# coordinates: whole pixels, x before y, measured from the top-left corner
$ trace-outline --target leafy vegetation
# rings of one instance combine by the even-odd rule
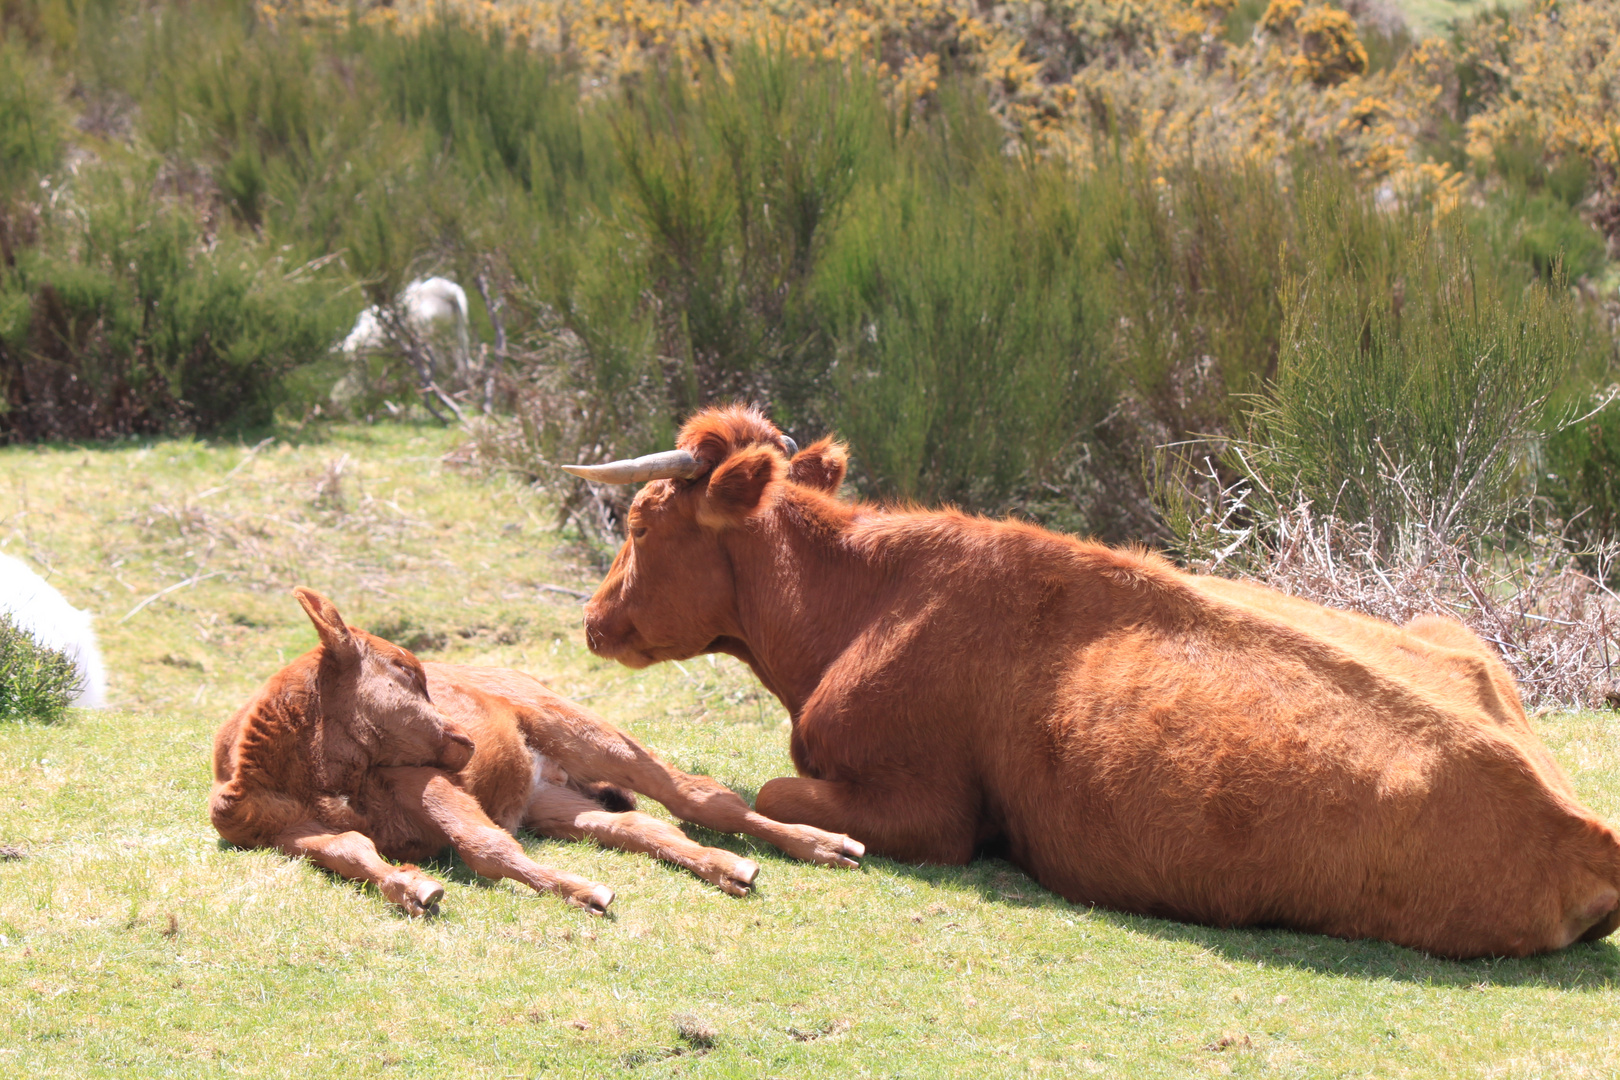
[[[82,687],[82,677],[72,659],[61,652],[42,645],[15,621],[10,612],[0,611],[0,722],[21,720],[49,723],[61,720],[74,697]]]
[[[1452,40],[1413,40],[1390,10],[1277,3],[1083,2],[972,11],[954,1],[600,6],[583,0],[358,7],[209,0],[177,20],[135,3],[19,0],[8,6],[0,132],[10,155],[0,274],[0,426],[12,440],[244,428],[331,412],[396,413],[417,394],[398,358],[370,357],[336,400],[327,393],[346,370],[326,349],[365,303],[388,304],[411,278],[439,271],[476,290],[477,371],[500,368],[510,424],[485,431],[491,457],[548,483],[575,519],[614,527],[614,506],[550,466],[666,446],[675,425],[699,404],[739,397],[761,400],[800,438],[838,430],[854,443],[861,491],[1022,514],[1114,539],[1169,539],[1142,461],[1166,444],[1217,457],[1231,441],[1283,434],[1316,406],[1301,355],[1342,381],[1385,371],[1383,387],[1343,385],[1343,404],[1383,400],[1386,415],[1342,421],[1341,443],[1396,424],[1420,442],[1454,422],[1439,382],[1400,382],[1500,340],[1522,307],[1559,337],[1489,362],[1539,364],[1529,392],[1557,407],[1523,413],[1520,380],[1480,368],[1494,427],[1518,425],[1497,461],[1516,498],[1538,484],[1554,505],[1579,507],[1602,497],[1556,425],[1612,377],[1613,341],[1602,304],[1610,163],[1587,132],[1596,119],[1553,98],[1537,54],[1590,44],[1592,94],[1609,77],[1600,16],[1560,22],[1540,6],[1460,25]],[[1456,312],[1462,280],[1486,297],[1477,341],[1427,339],[1399,311]],[[1317,285],[1344,271],[1359,283],[1352,298]],[[1277,460],[1320,444],[1301,427]],[[1407,482],[1440,483],[1412,461]],[[1323,459],[1308,472],[1363,467]],[[1348,357],[1401,356],[1371,367]]]

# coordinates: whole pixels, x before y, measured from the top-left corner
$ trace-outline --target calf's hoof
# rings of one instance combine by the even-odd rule
[[[828,833],[810,826],[799,826],[803,833],[798,844],[788,850],[790,854],[810,862],[842,868],[858,868],[858,860],[866,855],[863,843],[845,835]]]
[[[728,894],[739,897],[748,895],[761,869],[758,863],[746,858],[737,858],[725,869],[709,879]]]
[[[615,894],[611,888],[603,885],[596,885],[570,896],[570,901],[581,907],[587,912],[594,915],[605,915],[609,906],[614,902]]]
[[[441,884],[414,869],[414,868],[398,870],[383,881],[381,888],[385,896],[409,915],[419,917],[436,915],[445,890]]]

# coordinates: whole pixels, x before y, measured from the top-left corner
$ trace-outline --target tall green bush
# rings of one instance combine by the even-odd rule
[[[1004,137],[977,102],[963,95],[947,98],[940,115],[899,135],[899,161],[863,193],[832,241],[815,282],[815,310],[825,334],[819,368],[826,382],[819,403],[827,421],[851,441],[858,476],[873,493],[998,510],[1019,509],[1057,461],[1086,441],[1115,389],[1100,363],[1098,271],[1086,241],[1087,209],[1062,170],[1034,160],[1009,163],[1002,152]]]
[[[64,138],[64,113],[47,70],[13,40],[0,40],[0,198],[13,192],[24,183],[55,167],[62,153]]]
[[[182,207],[155,200],[151,177],[91,172],[66,196],[66,210],[47,221],[47,243],[19,254],[0,274],[0,434],[11,439],[85,438],[178,428],[205,431],[265,424],[281,400],[285,374],[324,355],[339,324],[325,308],[320,281],[299,274],[251,238],[226,231],[208,245],[199,222]]]
[[[1505,542],[1508,520],[1533,491],[1530,463],[1549,418],[1551,393],[1588,347],[1576,306],[1559,283],[1527,282],[1524,270],[1494,268],[1479,240],[1462,227],[1435,230],[1425,216],[1386,213],[1368,200],[1306,175],[1299,194],[1302,253],[1300,269],[1282,292],[1284,317],[1276,375],[1251,401],[1246,428],[1225,461],[1247,489],[1246,504],[1262,528],[1305,503],[1317,514],[1367,528],[1385,550],[1434,543]],[[1188,545],[1195,519],[1172,508]]]

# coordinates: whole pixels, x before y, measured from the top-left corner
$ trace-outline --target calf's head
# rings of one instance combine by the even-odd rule
[[[605,579],[586,607],[587,642],[593,651],[635,667],[724,648],[727,638],[737,633],[735,585],[727,534],[769,528],[771,513],[787,485],[802,485],[832,495],[844,478],[847,456],[844,448],[827,438],[801,451],[756,408],[733,406],[702,411],[689,420],[678,437],[676,450],[595,466],[563,466],[567,471],[602,484],[649,481],[633,500],[627,518],[627,537]]]
[[[475,746],[468,734],[438,711],[428,693],[425,672],[419,660],[410,652],[387,641],[347,625],[332,602],[318,592],[300,587],[293,591],[315,628],[323,646],[317,673],[323,722],[340,726],[347,737],[366,751],[371,764],[379,766],[426,765],[456,771],[468,764]]]

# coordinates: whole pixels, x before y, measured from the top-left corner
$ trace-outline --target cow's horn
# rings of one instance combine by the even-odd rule
[[[798,447],[795,441],[785,434],[781,436],[781,441],[790,459],[798,454]]]
[[[561,465],[563,470],[593,482],[607,484],[626,484],[666,478],[691,479],[705,474],[711,467],[687,451],[673,450],[593,466],[581,465]]]

